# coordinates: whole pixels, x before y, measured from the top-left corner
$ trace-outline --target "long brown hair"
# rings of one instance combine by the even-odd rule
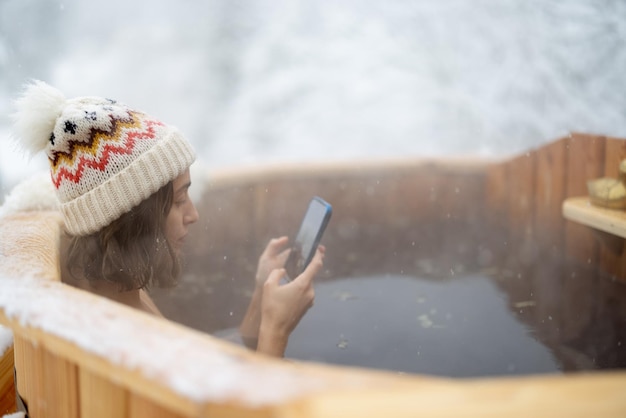
[[[96,286],[97,281],[104,280],[118,284],[121,291],[140,289],[153,285],[164,287],[175,285],[181,270],[179,257],[168,241],[164,233],[165,222],[173,202],[173,185],[171,181],[130,211],[99,231],[90,235],[71,237],[66,258],[67,270],[73,279],[86,279]]]

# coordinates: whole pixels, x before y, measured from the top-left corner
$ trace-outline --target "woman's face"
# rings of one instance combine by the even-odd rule
[[[189,226],[197,221],[199,216],[197,211],[193,203],[189,197],[188,190],[191,184],[189,168],[173,181],[173,187],[174,193],[172,206],[165,222],[165,234],[170,244],[176,251],[180,251],[187,235]]]

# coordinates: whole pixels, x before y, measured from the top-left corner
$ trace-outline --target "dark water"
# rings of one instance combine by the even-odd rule
[[[405,372],[460,377],[560,372],[559,362],[548,348],[534,338],[533,331],[511,312],[506,294],[489,278],[482,275],[472,275],[460,279],[450,280],[429,280],[400,276],[382,276],[336,280],[317,284],[315,305],[306,315],[291,336],[286,356],[295,359]]]

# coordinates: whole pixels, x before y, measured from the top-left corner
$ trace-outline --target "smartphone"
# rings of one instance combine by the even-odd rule
[[[287,280],[292,280],[304,271],[314,256],[317,248],[327,225],[332,215],[332,206],[320,197],[314,196],[310,202],[303,218],[298,232],[293,242],[290,254],[285,266],[288,275]]]

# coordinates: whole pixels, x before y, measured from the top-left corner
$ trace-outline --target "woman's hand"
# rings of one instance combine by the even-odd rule
[[[290,248],[287,247],[288,241],[288,237],[284,236],[283,237],[271,239],[263,252],[259,258],[255,280],[255,288],[249,305],[245,315],[239,328],[240,334],[246,346],[252,349],[257,349],[261,320],[261,316],[263,287],[269,276],[272,271],[283,267],[290,253]]]
[[[263,286],[261,323],[257,350],[272,355],[283,356],[289,336],[309,308],[313,305],[314,297],[313,279],[322,268],[325,250],[324,246],[319,246],[314,257],[306,270],[292,281],[284,285],[280,285],[280,280],[287,274],[283,268],[273,270]]]
[[[255,277],[255,283],[257,288],[261,288],[264,284],[272,271],[284,267],[286,261],[290,252],[290,248],[286,248],[288,241],[288,237],[284,236],[283,237],[271,239],[263,252],[260,256]]]

